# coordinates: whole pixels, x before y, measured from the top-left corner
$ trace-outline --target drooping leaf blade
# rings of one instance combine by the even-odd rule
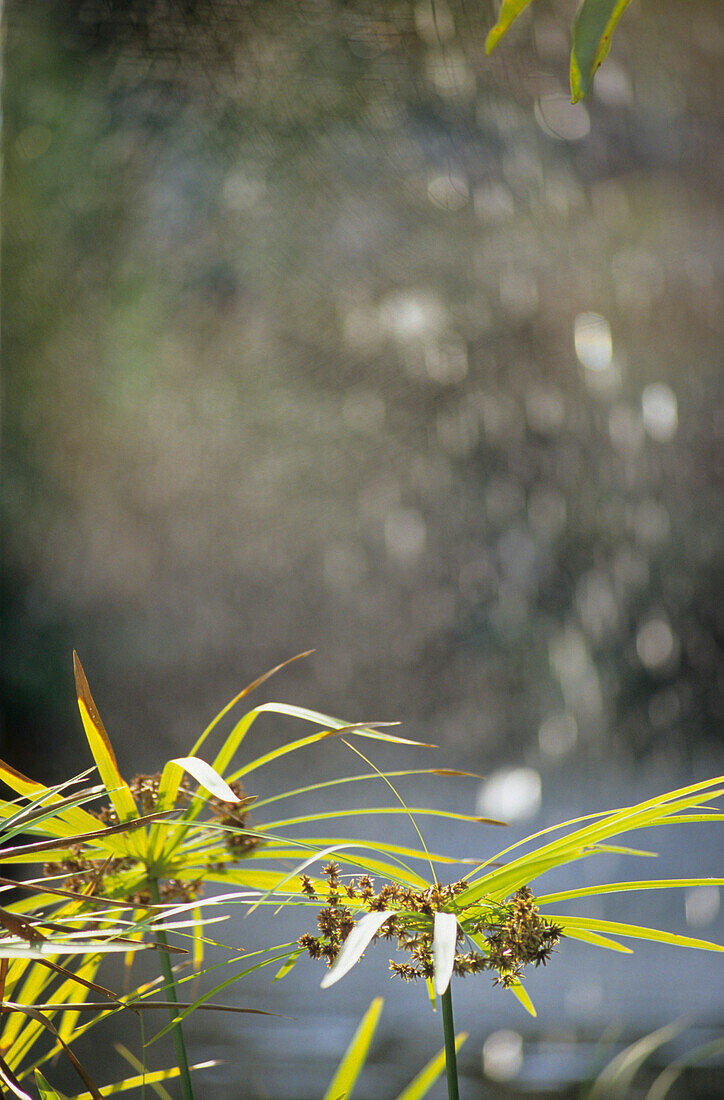
[[[488,34],[485,43],[485,51],[489,54],[514,21],[531,2],[531,0],[503,0],[499,11],[497,23]]]
[[[437,911],[434,916],[433,955],[434,987],[436,995],[441,996],[447,991],[452,975],[454,966],[458,927],[457,916],[453,913]]]
[[[342,944],[340,951],[331,968],[327,971],[320,984],[321,988],[325,989],[330,987],[346,975],[359,960],[373,938],[387,919],[394,915],[393,911],[369,912],[358,921]]]
[[[519,1001],[524,1008],[531,1016],[536,1017],[537,1013],[532,1001],[522,982],[518,979],[508,987],[510,991]]]
[[[195,756],[206,739],[217,725],[238,702],[279,671],[296,660],[309,656],[314,650],[309,650],[297,654],[267,671],[244,688],[225,705],[206,728],[194,745],[190,754]]]
[[[577,102],[590,91],[594,75],[609,52],[613,33],[630,0],[583,0],[573,23],[572,46],[570,64],[570,79],[572,102]]]

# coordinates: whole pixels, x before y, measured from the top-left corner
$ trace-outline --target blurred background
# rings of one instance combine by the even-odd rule
[[[440,752],[374,757],[377,765],[465,767],[489,778],[404,787],[408,799],[507,817],[519,835],[580,812],[639,798],[722,769],[720,316],[721,22],[717,0],[642,0],[627,11],[589,101],[572,107],[567,87],[570,3],[537,0],[489,59],[482,48],[497,6],[460,0],[5,0],[3,205],[4,347],[2,632],[3,758],[41,779],[60,780],[86,763],[72,685],[71,652],[77,648],[124,773],[153,770],[183,749],[246,682],[302,649],[316,649],[260,692],[352,720],[403,720],[402,735],[439,744]],[[459,1024],[472,1032],[463,1054],[468,1096],[569,1095],[610,1048],[691,1009],[702,1042],[721,1024],[722,1008],[709,958],[640,948],[632,961],[593,957],[568,943],[532,991],[540,1012],[535,1022],[483,979],[463,985]],[[321,1095],[354,1024],[377,991],[390,998],[361,1098],[390,1096],[441,1044],[423,996],[392,987],[380,961],[322,996],[316,968],[299,966],[282,990],[240,982],[238,996],[295,1017],[297,1024],[213,1022],[213,1041],[231,1065],[208,1080],[204,1096],[306,1100]],[[599,905],[599,913],[722,939],[717,890]],[[710,837],[693,829],[680,838],[652,838],[662,874],[713,873]],[[489,856],[501,837],[427,825],[436,850]],[[360,769],[338,745],[295,761],[311,781]],[[687,1080],[687,1097],[724,1095],[723,1076],[710,1066]],[[253,747],[290,740],[298,729],[267,719]],[[397,1063],[400,1041],[412,1042],[410,1072]],[[200,1055],[210,1047],[209,1024],[196,1023]],[[231,1085],[243,1049],[248,1084]],[[640,868],[622,863],[613,877],[640,877]],[[278,1063],[279,1026],[290,1060]]]

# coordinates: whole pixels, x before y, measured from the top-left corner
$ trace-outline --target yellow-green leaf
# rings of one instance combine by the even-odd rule
[[[583,917],[560,916],[547,914],[546,919],[562,927],[565,933],[569,935],[569,930],[590,930],[633,938],[649,940],[665,944],[719,952],[724,952],[724,946],[711,942],[654,929],[622,923]]]
[[[359,1074],[364,1064],[379,1018],[384,1002],[383,998],[379,997],[374,999],[358,1027],[348,1048],[322,1100],[337,1100],[350,1097]]]
[[[633,953],[631,949],[607,937],[604,937],[592,931],[578,928],[568,925],[565,930],[566,937],[579,940],[593,945],[623,953]]]
[[[485,47],[487,54],[491,52],[500,39],[506,32],[512,23],[530,3],[532,0],[503,0],[500,9],[497,23],[491,30],[486,38]]]
[[[288,958],[279,969],[272,981],[275,982],[282,979],[291,971],[298,961],[302,953],[301,950],[292,954]]]
[[[78,656],[75,650],[73,655],[78,704],[85,732],[100,775],[120,821],[124,822],[138,816],[137,808],[128,786],[120,774],[113,749],[90,691],[87,680]]]
[[[57,816],[43,822],[43,831],[53,836],[62,837],[69,836],[89,831],[97,831],[99,821],[80,807],[70,807],[59,811]],[[46,794],[49,790],[45,785],[24,775],[0,759],[0,779],[20,795],[33,799]],[[58,794],[52,794],[47,800],[48,807],[62,800]]]
[[[508,988],[516,997],[529,1014],[535,1017],[537,1014],[535,1008],[531,999],[525,988],[520,980],[515,980]]]
[[[35,1079],[41,1100],[65,1100],[64,1096],[60,1093],[49,1083],[40,1070],[35,1068]]]
[[[609,52],[613,33],[630,0],[584,0],[577,14],[573,25],[572,46],[570,65],[570,79],[572,102],[576,102],[589,92],[594,75]]]
[[[149,1071],[144,1074],[140,1074],[101,1088],[100,1092],[103,1097],[109,1096],[141,1087],[145,1084],[149,1085],[154,1082],[165,1081],[178,1077],[179,1073],[178,1066],[164,1070]],[[193,1065],[189,1067],[192,1071],[214,1067],[219,1063],[216,1059]],[[84,1092],[75,1097],[75,1100],[92,1100],[91,1092]]]
[[[444,1047],[420,1072],[398,1096],[396,1100],[421,1100],[425,1096],[444,1070],[446,1063]],[[455,1037],[455,1047],[456,1051],[461,1047],[468,1037],[468,1032],[463,1032]]]
[[[693,878],[691,879],[678,879],[644,880],[604,884],[544,895],[536,898],[536,905],[550,904],[558,901],[576,899],[591,895],[595,896],[609,893],[672,888],[687,888],[705,885],[712,886],[724,885],[724,878]]]

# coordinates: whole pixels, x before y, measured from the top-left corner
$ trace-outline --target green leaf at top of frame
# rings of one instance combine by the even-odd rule
[[[488,34],[485,43],[485,49],[488,54],[493,50],[499,40],[507,31],[512,23],[530,3],[532,0],[503,0],[500,9],[497,23]]]
[[[572,103],[579,102],[590,90],[594,75],[609,52],[613,31],[631,0],[584,0],[576,16],[573,26],[570,68],[570,80]]]
[[[322,1100],[337,1100],[350,1097],[353,1089],[366,1058],[384,1003],[383,997],[378,997],[373,1000],[359,1025],[331,1082]]]

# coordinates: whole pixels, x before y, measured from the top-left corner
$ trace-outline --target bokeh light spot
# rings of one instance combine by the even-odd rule
[[[609,323],[603,316],[589,311],[578,315],[574,322],[574,338],[575,350],[580,362],[590,371],[603,371],[610,367],[612,359],[612,337]]]
[[[540,774],[534,769],[527,767],[504,769],[494,772],[488,780],[480,786],[477,801],[477,810],[481,814],[509,821],[520,821],[533,817],[540,807],[542,787]]]
[[[666,383],[652,383],[644,388],[641,401],[643,422],[644,427],[648,435],[657,442],[670,442],[676,434],[678,427],[678,405],[675,393]]]
[[[502,1082],[514,1079],[520,1072],[523,1062],[523,1042],[522,1037],[518,1032],[510,1030],[500,1030],[491,1034],[485,1042],[483,1049],[483,1067],[485,1075],[492,1080]]]
[[[644,666],[651,671],[658,671],[673,663],[678,653],[678,642],[667,619],[661,616],[657,616],[650,619],[639,628],[636,638],[636,648],[639,658]]]

